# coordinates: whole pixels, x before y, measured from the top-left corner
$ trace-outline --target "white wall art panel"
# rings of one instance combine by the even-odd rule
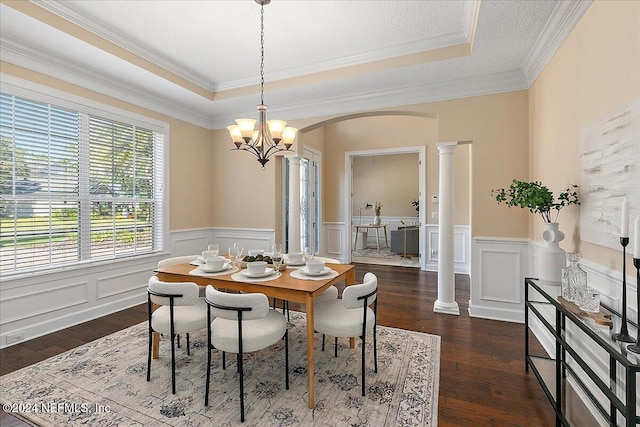
[[[640,100],[636,100],[632,104],[624,106],[584,126],[581,133],[581,182],[580,231],[582,240],[620,250],[621,211],[622,201],[626,197],[630,205],[630,216],[631,222],[640,212]]]

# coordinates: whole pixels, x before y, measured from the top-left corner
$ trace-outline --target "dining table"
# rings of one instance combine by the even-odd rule
[[[155,269],[155,273],[161,281],[170,282],[191,282],[203,286],[211,285],[220,290],[238,291],[248,293],[262,293],[268,297],[306,305],[308,400],[309,408],[315,408],[314,381],[315,356],[314,347],[314,299],[332,285],[343,282],[348,286],[355,283],[355,266],[351,264],[339,264],[327,263],[326,266],[334,272],[324,277],[311,277],[307,280],[298,273],[291,274],[299,270],[292,268],[287,268],[271,280],[267,277],[253,280],[246,276],[240,277],[236,268],[225,274],[206,275],[195,272],[196,266],[189,264],[180,264]],[[159,334],[153,333],[153,359],[159,358]],[[354,347],[354,339],[350,339],[350,346]]]

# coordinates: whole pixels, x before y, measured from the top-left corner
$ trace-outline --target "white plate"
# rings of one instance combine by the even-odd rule
[[[216,269],[210,268],[205,264],[198,267],[201,270],[206,273],[213,273],[222,272],[227,270],[231,268],[230,263],[226,262],[222,268],[220,269]]]
[[[325,266],[320,272],[315,273],[309,272],[306,266],[299,269],[297,270],[299,271],[306,275],[311,276],[319,276],[327,274],[331,271],[331,268]]]
[[[205,264],[205,261],[203,257],[202,256],[198,256],[196,260],[197,262],[201,264]]]
[[[242,270],[241,273],[243,275],[250,278],[259,278],[266,277],[273,274],[274,270],[271,268],[266,268],[265,272],[257,274],[252,274],[247,270]]]

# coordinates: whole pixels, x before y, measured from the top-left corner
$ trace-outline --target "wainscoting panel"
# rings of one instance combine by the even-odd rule
[[[131,258],[107,261],[101,261],[12,277],[3,277],[0,283],[0,348],[34,338],[145,302],[147,282],[159,260],[177,254],[200,253],[211,238],[211,231],[207,229],[171,232],[168,246],[173,252],[163,252]]]
[[[471,270],[470,241],[470,227],[467,225],[454,225],[454,271],[458,274],[465,274],[469,275]],[[425,270],[430,271],[438,271],[438,247],[439,241],[438,224],[426,224],[426,266]]]
[[[133,270],[114,275],[101,276],[96,278],[96,300],[101,300],[107,298],[111,298],[118,295],[127,294],[134,291],[138,291],[146,289],[147,285],[149,279],[154,273],[146,268]]]
[[[231,246],[236,243],[244,248],[245,255],[249,249],[261,249],[269,252],[275,242],[275,234],[274,230],[256,229],[215,228],[214,227],[211,231],[210,242],[218,242],[221,252],[226,253]],[[206,246],[202,250],[206,250]]]
[[[50,281],[46,292],[47,298],[42,297],[43,292],[41,286],[35,285],[13,290],[8,297],[3,291],[3,297],[0,303],[0,311],[2,314],[2,325],[20,321],[71,307],[81,305],[89,301],[89,293],[88,288],[89,282],[85,281],[70,283],[51,283]]]
[[[346,225],[342,222],[324,222],[322,228],[323,232],[321,236],[320,255],[332,258],[338,259],[342,262],[345,262],[346,258],[345,248],[346,246],[345,238],[346,234]]]
[[[469,302],[469,310],[470,316],[520,323],[524,321],[524,295],[523,291],[524,279],[528,274],[528,258],[529,244],[527,240],[513,239],[483,238],[475,237],[473,243],[472,264],[474,268],[471,278],[471,298]]]

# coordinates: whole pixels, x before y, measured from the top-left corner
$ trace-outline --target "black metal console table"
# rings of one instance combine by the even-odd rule
[[[525,278],[525,369],[533,371],[556,414],[556,426],[571,426],[566,417],[566,409],[562,398],[565,394],[567,372],[611,426],[623,425],[628,427],[640,424],[640,420],[636,408],[636,399],[640,398],[639,388],[640,355],[628,352],[625,344],[614,341],[610,337],[614,331],[606,327],[597,327],[595,323],[575,315],[556,299],[560,286],[547,286],[537,279]],[[567,340],[567,324],[573,324],[587,336],[590,341],[598,346],[608,354],[609,378],[603,380],[576,350],[572,340]],[[555,341],[555,357],[531,355],[529,339],[530,314],[534,315],[550,333]],[[593,393],[598,390],[609,402],[608,408],[602,405]],[[608,307],[604,307],[611,313],[615,325],[620,325],[620,315]],[[620,384],[617,378],[619,373],[624,376],[624,385]],[[545,365],[553,371],[554,375],[546,375]],[[637,324],[630,322],[633,331],[637,331]]]

